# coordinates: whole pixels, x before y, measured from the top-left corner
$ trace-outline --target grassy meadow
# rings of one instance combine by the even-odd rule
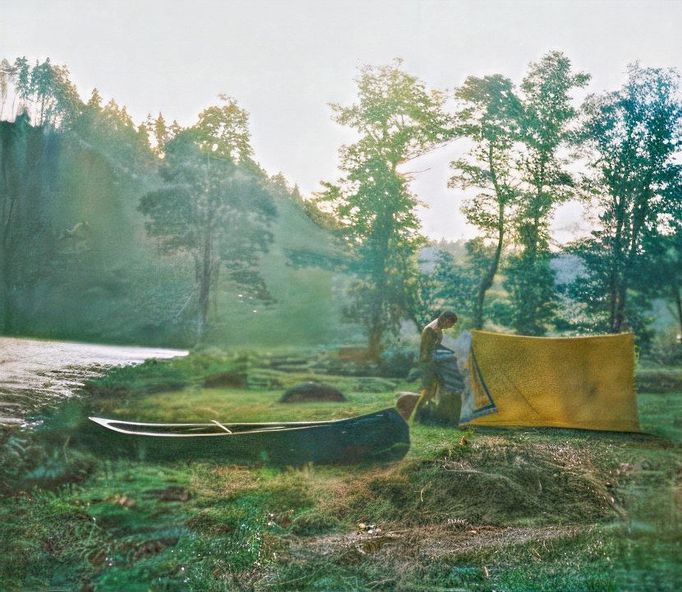
[[[90,413],[153,421],[184,421],[214,419],[234,421],[295,420],[341,418],[393,405],[397,390],[414,390],[416,385],[393,379],[335,374],[332,361],[308,367],[295,357],[204,352],[172,360],[119,369],[87,385],[82,401],[55,409],[33,433],[9,432],[2,435],[2,496],[0,500],[0,579],[2,590],[70,590],[106,592],[267,590],[384,591],[562,591],[680,590],[682,583],[682,389],[663,393],[643,392],[638,396],[643,435],[548,429],[516,430],[454,429],[436,426],[412,425],[412,447],[405,460],[387,465],[267,467],[183,461],[161,464],[112,459],[94,453],[78,441],[79,427]],[[313,377],[340,388],[349,400],[341,403],[279,403],[284,388]],[[647,384],[655,384],[655,372],[650,371]]]

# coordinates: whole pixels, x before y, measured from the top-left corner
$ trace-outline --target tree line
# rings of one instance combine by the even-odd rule
[[[618,91],[590,95],[578,106],[573,94],[588,85],[591,76],[575,69],[562,52],[551,52],[532,64],[518,85],[503,75],[470,76],[453,92],[454,109],[446,109],[446,92],[426,89],[424,83],[403,71],[400,60],[389,66],[364,68],[358,80],[358,102],[350,107],[334,106],[336,122],[355,128],[361,136],[357,142],[340,150],[343,177],[316,196],[318,205],[333,213],[355,258],[355,280],[349,314],[366,323],[370,353],[380,355],[382,336],[396,331],[402,319],[413,319],[419,328],[440,308],[452,307],[462,313],[470,327],[496,326],[530,336],[559,332],[616,332],[631,330],[646,338],[648,305],[655,298],[667,300],[682,332],[681,284],[682,260],[682,182],[680,155],[682,112],[677,71],[630,65],[625,83]],[[424,241],[414,212],[419,199],[409,190],[410,175],[400,166],[442,144],[464,140],[469,149],[451,164],[450,187],[472,188],[476,193],[464,202],[460,213],[479,230],[479,236],[466,245],[466,256],[457,259],[442,251],[434,270],[426,274],[417,263]],[[593,215],[591,236],[554,249],[549,226],[557,206],[573,199],[582,201]],[[561,254],[573,256],[578,271],[569,283],[558,284],[556,266]]]
[[[62,265],[67,268],[87,267],[95,277],[111,264],[103,254],[106,250],[132,256],[131,245],[138,241],[131,223],[139,227],[143,221],[147,237],[154,240],[159,252],[193,268],[192,288],[177,316],[191,317],[197,338],[202,339],[208,323],[210,299],[221,278],[244,298],[266,301],[270,297],[259,273],[259,258],[273,239],[269,229],[276,212],[272,196],[280,190],[253,159],[247,113],[230,97],[222,96],[219,104],[204,109],[193,126],[182,127],[176,122],[167,124],[162,114],[136,125],[128,113],[113,100],[104,105],[96,88],[87,102],[82,100],[70,80],[68,69],[45,60],[31,65],[25,57],[11,63],[4,59],[0,64],[0,113],[9,108],[8,120],[0,131],[2,170],[0,178],[0,214],[2,313],[3,330],[12,333],[35,279],[29,276],[49,277]],[[68,207],[50,208],[53,201],[88,203],[100,199],[104,201],[84,220],[57,235],[53,223]],[[82,188],[83,182],[69,179],[94,168],[98,187]],[[81,164],[67,173],[62,153],[77,148]],[[69,194],[69,184],[78,184],[79,199]],[[57,272],[63,283],[70,281],[66,268]],[[104,161],[98,169],[86,161],[95,157]],[[126,183],[136,186],[122,193],[116,186]],[[93,235],[100,239],[108,234],[109,241],[98,245]]]
[[[550,52],[531,65],[518,83],[502,75],[470,76],[453,91],[431,89],[405,70],[400,59],[386,66],[361,68],[357,81],[357,101],[350,105],[332,105],[332,119],[357,131],[358,141],[339,149],[341,178],[321,183],[324,189],[305,201],[296,197],[309,216],[343,244],[346,257],[335,265],[352,279],[342,303],[347,317],[364,328],[370,355],[376,359],[406,320],[421,328],[440,308],[456,308],[466,326],[498,328],[524,334],[636,331],[643,340],[650,333],[647,316],[652,300],[667,301],[682,333],[682,205],[680,148],[682,112],[677,71],[631,65],[621,89],[587,96],[580,105],[575,96],[588,87],[590,74],[577,71],[564,53]],[[200,337],[210,322],[210,296],[225,280],[243,296],[262,302],[273,302],[259,269],[273,239],[271,226],[277,214],[272,196],[283,181],[269,176],[258,164],[251,147],[247,112],[230,96],[201,112],[195,124],[185,128],[158,115],[138,124],[113,100],[105,105],[96,89],[87,102],[81,100],[64,66],[21,59],[0,62],[0,116],[14,121],[1,135],[0,223],[2,291],[6,329],[14,290],[27,277],[18,228],[41,234],[28,203],[33,189],[29,178],[39,158],[29,167],[20,129],[38,129],[100,148],[116,170],[124,169],[148,180],[140,185],[133,211],[163,255],[184,257],[194,272],[185,306]],[[466,148],[450,166],[449,187],[469,190],[459,213],[480,232],[457,257],[445,249],[431,249],[433,262],[420,262],[429,245],[416,214],[421,199],[411,189],[407,162],[454,142]],[[570,200],[580,200],[591,214],[591,236],[558,246],[549,228],[557,206]],[[569,260],[574,271],[568,281],[558,281],[557,270]]]

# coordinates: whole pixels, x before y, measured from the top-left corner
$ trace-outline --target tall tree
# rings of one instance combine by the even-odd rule
[[[166,144],[162,175],[166,185],[161,189],[148,193],[142,198],[139,209],[147,218],[146,227],[150,235],[158,239],[161,250],[167,254],[188,253],[194,261],[197,310],[197,332],[200,339],[207,329],[210,298],[218,280],[218,274],[221,268],[227,272],[227,276],[249,294],[263,300],[271,298],[258,271],[259,255],[267,250],[272,237],[268,227],[276,212],[272,198],[263,186],[263,182],[243,160],[242,155],[250,157],[251,150],[242,144],[232,145],[233,137],[218,133],[222,128],[239,129],[239,139],[248,138],[248,117],[245,111],[221,111],[224,121],[220,122],[212,117],[210,126],[203,127],[207,114],[203,111],[196,126],[178,133]]]
[[[449,120],[443,110],[444,95],[440,92],[427,90],[419,79],[401,70],[401,61],[397,60],[392,65],[363,68],[358,79],[358,102],[348,107],[333,104],[334,120],[357,131],[359,137],[358,142],[340,149],[341,167],[345,174],[337,186],[328,184],[320,199],[327,202],[338,219],[349,248],[355,258],[354,268],[356,279],[352,288],[352,305],[348,310],[350,316],[364,324],[367,330],[369,355],[376,360],[380,355],[385,335],[398,327],[401,320],[410,314],[418,276],[416,252],[425,243],[415,211],[418,201],[408,186],[410,174],[398,170],[401,165],[423,154],[447,139],[449,132]]]
[[[241,109],[235,100],[227,95],[221,94],[219,98],[223,104],[211,106],[201,112],[195,129],[197,142],[202,150],[217,157],[246,165],[252,162],[253,152],[250,143],[250,134],[248,126],[248,114],[245,110]]]
[[[519,137],[519,124],[522,112],[521,105],[510,80],[500,75],[493,75],[480,78],[470,76],[455,93],[458,103],[456,134],[472,141],[473,146],[465,157],[451,163],[454,173],[449,182],[450,186],[472,187],[480,190],[475,196],[465,202],[462,211],[469,222],[480,229],[484,238],[495,242],[494,251],[479,281],[476,293],[472,323],[475,328],[482,328],[484,323],[484,304],[486,293],[492,286],[500,264],[510,213],[518,198],[518,179],[514,167],[515,145]]]
[[[6,58],[3,58],[0,62],[0,121],[2,118],[6,102],[14,76],[14,68]]]
[[[571,126],[576,116],[576,110],[572,105],[572,92],[587,85],[589,74],[574,72],[570,61],[563,53],[554,51],[547,54],[538,62],[532,64],[521,85],[522,113],[520,135],[523,151],[517,165],[523,182],[515,224],[516,241],[520,246],[520,253],[512,259],[507,269],[506,287],[510,293],[514,311],[513,325],[520,334],[543,335],[553,315],[555,307],[554,273],[550,267],[551,255],[549,248],[549,225],[556,206],[573,195],[574,182],[567,170],[567,162],[562,153],[568,146],[571,136]]]
[[[679,95],[679,76],[675,71],[642,67],[636,64],[629,67],[628,81],[617,91],[589,97],[585,105],[585,123],[581,131],[581,137],[592,156],[590,164],[596,204],[601,212],[599,216],[600,226],[591,236],[573,247],[585,264],[586,273],[576,281],[574,291],[584,300],[592,299],[592,304],[601,303],[600,309],[607,330],[615,333],[632,326],[632,319],[628,319],[628,301],[631,290],[641,285],[641,278],[649,277],[652,286],[653,276],[671,274],[654,284],[668,283],[673,288],[680,278],[669,265],[675,266],[674,252],[679,220],[682,215],[682,166],[679,159],[682,136],[682,105]],[[654,269],[653,262],[663,267]]]
[[[647,233],[643,243],[643,256],[640,256],[637,266],[639,273],[634,274],[634,287],[650,299],[659,298],[665,301],[672,316],[675,320],[678,334],[682,335],[682,198],[677,208],[677,217],[672,217],[654,233]]]

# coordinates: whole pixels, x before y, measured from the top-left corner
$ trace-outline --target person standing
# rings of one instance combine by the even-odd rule
[[[415,417],[420,408],[437,394],[441,381],[437,368],[436,351],[443,338],[443,330],[451,328],[455,325],[458,319],[457,315],[451,311],[444,311],[435,319],[425,326],[421,334],[419,364],[422,371],[422,382],[419,399],[411,416]]]

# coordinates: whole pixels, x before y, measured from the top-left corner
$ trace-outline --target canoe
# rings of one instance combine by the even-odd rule
[[[310,462],[326,464],[345,464],[367,462],[382,462],[398,460],[406,454],[410,445],[408,425],[394,407],[360,416],[339,420],[304,422],[238,423],[209,422],[205,423],[144,423],[94,417],[88,418],[107,430],[97,435],[99,449],[116,455],[151,460],[192,460],[209,459],[229,463],[298,465]]]

